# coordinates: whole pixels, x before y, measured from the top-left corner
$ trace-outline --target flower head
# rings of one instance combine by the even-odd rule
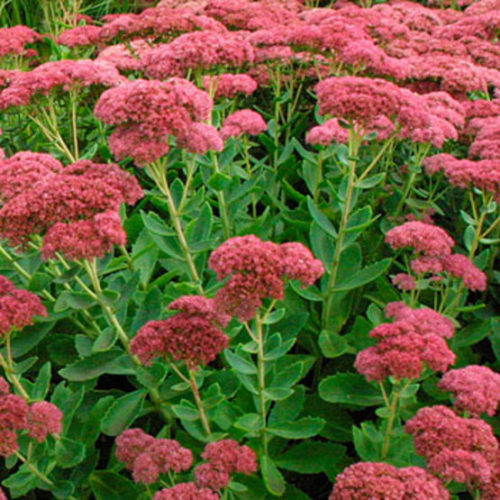
[[[116,455],[119,460],[125,463],[125,466],[130,470],[132,470],[135,459],[149,447],[155,440],[155,438],[146,433],[141,428],[133,428],[123,431],[116,439]]]
[[[203,79],[203,84],[205,88],[209,93],[213,94],[215,99],[222,97],[225,97],[230,99],[236,97],[237,94],[243,94],[247,96],[253,93],[257,89],[258,85],[257,81],[247,74],[234,74],[226,73],[215,76],[206,75]]]
[[[59,408],[50,402],[42,401],[33,403],[29,408],[27,430],[28,428],[28,434],[39,442],[43,442],[47,438],[48,434],[60,434],[62,431],[62,424],[63,414]]]
[[[5,277],[0,275],[0,335],[6,334],[14,328],[20,329],[33,324],[33,317],[36,315],[43,316],[47,316],[47,311],[38,297],[34,294],[25,290],[19,289],[9,280]]]
[[[143,326],[131,342],[131,350],[144,364],[149,364],[154,357],[161,356],[170,357],[175,360],[183,360],[189,367],[194,368],[200,364],[204,365],[214,360],[221,351],[228,346],[229,338],[220,329],[218,325],[226,322],[227,317],[216,313],[212,308],[212,314],[206,315],[203,311],[203,307],[197,312],[193,306],[192,302],[188,305],[179,303],[173,307],[186,307],[187,311],[181,311],[165,320],[159,321],[150,321]]]
[[[500,400],[500,375],[485,366],[471,365],[464,368],[449,371],[445,373],[438,386],[443,390],[451,391],[455,397],[454,406],[459,411],[466,411],[472,415],[477,417],[482,413],[492,416],[495,414]]]
[[[194,483],[190,482],[188,483],[180,483],[170,488],[159,490],[154,496],[154,500],[219,500],[219,495],[206,488],[200,488]]]
[[[230,137],[237,137],[245,133],[251,135],[257,135],[267,130],[267,125],[261,115],[254,111],[247,109],[243,110],[237,111],[227,117],[220,131],[221,137],[226,140]]]

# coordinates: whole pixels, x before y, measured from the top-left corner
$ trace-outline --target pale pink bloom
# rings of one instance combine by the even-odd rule
[[[213,94],[215,99],[220,97],[233,98],[238,94],[243,94],[247,96],[255,92],[258,86],[257,82],[250,76],[246,74],[232,74],[226,73],[216,76],[206,75],[203,79],[203,84],[205,88],[209,93]]]
[[[185,134],[179,135],[177,139],[177,147],[184,149],[192,153],[205,154],[209,151],[222,151],[224,148],[224,143],[217,129],[210,125],[202,123],[193,123]]]
[[[306,142],[315,145],[329,146],[331,144],[335,142],[340,143],[347,143],[349,139],[349,131],[340,125],[338,119],[334,118],[324,122],[323,124],[314,127],[306,134]]]
[[[442,261],[444,270],[453,276],[462,279],[467,288],[473,291],[484,291],[487,287],[487,278],[486,274],[479,270],[471,260],[464,255],[458,254],[454,254],[443,257]]]
[[[397,273],[392,279],[392,283],[400,289],[406,291],[410,291],[416,289],[416,283],[414,277],[406,273]]]
[[[60,434],[62,431],[62,420],[64,415],[58,407],[49,402],[43,401],[39,402],[36,402],[31,405],[27,416],[28,420],[27,427],[29,436],[34,438],[39,442],[43,442],[47,438],[48,434]]]
[[[154,500],[219,500],[220,498],[218,494],[206,488],[199,488],[193,481],[188,483],[180,483],[170,488],[160,490],[154,494]]]
[[[267,124],[259,113],[249,109],[246,109],[237,111],[227,117],[220,130],[220,134],[223,139],[226,140],[230,137],[237,137],[245,133],[252,135],[257,135],[267,130]]]

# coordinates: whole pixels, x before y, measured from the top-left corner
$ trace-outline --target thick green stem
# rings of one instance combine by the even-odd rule
[[[30,400],[30,396],[24,388],[14,370],[12,356],[10,346],[10,332],[5,335],[6,357],[5,359],[0,352],[0,364],[5,372],[7,378],[18,391],[23,398],[28,401]]]
[[[35,475],[44,482],[51,487],[53,487],[55,483],[51,480],[44,474],[34,465],[29,462],[28,461],[19,451],[15,451],[14,453],[19,460]]]
[[[264,341],[264,334],[262,320],[258,311],[255,318],[256,328],[256,340],[258,345],[257,358],[258,395],[259,399],[259,411],[262,419],[261,440],[264,454],[268,456],[268,442],[266,429],[267,425],[267,411],[266,400],[264,392],[266,387],[265,376],[265,364]]]
[[[220,215],[222,222],[223,230],[225,239],[229,239],[231,235],[231,230],[225,195],[223,190],[217,190],[217,196],[219,204],[219,209]],[[220,169],[216,152],[212,152],[212,162],[215,174],[220,173]]]
[[[356,169],[357,163],[356,159],[361,143],[360,136],[351,128],[349,132],[349,148],[348,181],[345,200],[343,207],[341,220],[340,224],[332,263],[325,297],[325,305],[323,309],[323,313],[322,322],[323,328],[327,326],[333,304],[334,294],[334,289],[337,282],[337,276],[340,264],[340,259],[342,255],[344,240],[352,207],[352,203],[356,182]]]
[[[199,413],[203,428],[209,439],[211,436],[211,431],[208,418],[205,411],[200,393],[197,384],[194,370],[189,369],[189,382],[195,401]]]
[[[388,407],[390,413],[384,437],[384,439],[381,451],[381,458],[385,459],[389,450],[392,432],[397,412],[397,409],[400,396],[400,391],[393,391],[392,398],[391,396],[392,401]]]
[[[201,281],[188,245],[176,206],[166,178],[166,168],[160,165],[154,163],[148,165],[146,169],[156,184],[159,189],[166,198],[169,214],[173,224],[183,256],[188,267],[191,279],[196,285],[200,294],[204,293],[203,292]]]

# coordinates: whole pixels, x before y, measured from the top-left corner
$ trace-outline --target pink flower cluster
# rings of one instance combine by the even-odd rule
[[[199,488],[193,481],[188,483],[181,483],[169,488],[165,488],[155,493],[154,500],[219,500],[219,495],[207,488]]]
[[[63,414],[56,406],[51,403],[43,401],[34,403],[30,405],[20,396],[10,393],[10,389],[8,383],[0,376],[0,455],[6,457],[10,456],[19,449],[16,431],[23,430],[27,430],[29,436],[35,439],[40,443],[46,440],[48,434],[60,434],[62,431],[62,422]]]
[[[5,28],[0,28],[0,59],[8,55],[26,55],[26,45],[33,43],[41,39],[40,35],[32,29],[22,25]]]
[[[118,459],[124,463],[126,468],[132,471],[132,475],[135,482],[140,482],[147,485],[154,483],[159,479],[161,474],[165,474],[171,472],[179,473],[187,470],[192,466],[193,460],[192,452],[188,449],[181,446],[176,440],[155,438],[138,428],[131,428],[121,433],[116,439],[116,455]]]
[[[230,238],[212,253],[209,260],[209,266],[216,272],[218,280],[222,280],[230,276],[229,281],[217,292],[214,300],[217,307],[232,316],[236,316],[242,321],[248,321],[255,315],[256,311],[262,304],[262,299],[267,298],[282,300],[284,296],[284,277],[299,280],[303,286],[309,286],[322,276],[324,272],[324,267],[320,260],[315,259],[310,250],[299,243],[287,243],[279,245],[272,242],[266,242],[253,235]]]
[[[337,476],[335,485],[328,500],[397,500],[411,498],[422,500],[450,499],[450,494],[441,481],[425,470],[419,467],[407,467],[399,469],[390,464],[373,462],[359,462],[346,468],[342,473]]]
[[[95,164],[88,160],[83,160],[62,168],[57,160],[51,160],[45,155],[29,153],[20,153],[0,163],[0,197],[8,199],[0,211],[0,236],[8,238],[11,245],[26,244],[32,234],[45,236],[42,251],[44,258],[52,258],[58,250],[71,259],[102,257],[111,250],[114,244],[124,244],[127,238],[121,226],[119,208],[122,203],[133,204],[144,195],[136,178],[120,169],[119,165],[109,164]],[[9,180],[15,176],[15,169],[20,162],[24,164],[14,182],[9,185]]]
[[[374,328],[370,333],[370,337],[378,340],[377,345],[365,349],[358,353],[354,366],[363,375],[370,381],[374,380],[381,381],[389,376],[399,379],[407,378],[418,379],[421,375],[424,365],[435,371],[445,372],[455,361],[456,356],[449,348],[444,339],[453,337],[454,327],[452,322],[435,311],[427,308],[413,309],[400,302],[388,304],[386,310],[387,316],[396,318],[392,323],[384,323]]]
[[[475,161],[464,159],[457,159],[446,152],[426,158],[424,162],[427,173],[432,174],[438,171],[442,171],[452,185],[465,189],[471,186],[493,193],[496,199],[500,199],[500,159],[483,160]]]
[[[221,137],[225,140],[231,137],[237,137],[243,134],[257,135],[267,130],[267,124],[259,113],[249,109],[243,109],[235,112],[228,116],[221,127],[220,132]]]
[[[191,144],[191,150],[196,148],[187,137],[190,133],[199,134],[199,130],[191,130],[195,123],[208,120],[214,104],[208,94],[187,80],[173,78],[164,82],[156,80],[152,81],[138,79],[108,90],[102,94],[95,108],[95,115],[105,123],[117,126],[109,141],[111,150],[118,160],[130,155],[138,165],[143,165],[154,161],[165,155],[169,150],[167,136],[172,135]],[[220,142],[214,143],[218,140],[215,129],[211,131],[212,139],[207,141],[211,147],[220,148]],[[207,138],[208,125],[204,129],[204,134]]]
[[[194,471],[197,484],[202,487],[217,491],[225,487],[229,484],[231,477],[234,473],[241,473],[249,475],[257,471],[257,457],[254,451],[246,445],[239,445],[236,441],[229,439],[225,439],[220,441],[209,443],[205,448],[202,458],[208,462],[198,466]]]
[[[138,356],[142,363],[150,364],[152,359],[161,356],[177,361],[184,361],[188,367],[194,369],[200,365],[204,365],[214,360],[220,352],[228,346],[229,337],[220,330],[220,326],[227,326],[230,317],[223,312],[213,300],[200,296],[184,296],[168,305],[170,310],[178,310],[179,312],[165,320],[157,321],[150,321],[143,326],[131,342],[131,351]]]
[[[73,60],[69,59],[45,63],[28,72],[18,72],[11,77],[9,86],[0,93],[0,109],[5,109],[11,107],[28,106],[32,98],[38,95],[47,95],[55,89],[62,89],[63,91],[80,90],[85,87],[97,86],[106,87],[112,87],[124,82],[125,78],[121,76],[115,66],[105,61],[81,60]]]
[[[33,317],[37,315],[40,316],[47,316],[47,311],[38,296],[26,290],[19,289],[9,280],[0,274],[0,335],[4,335],[10,332],[13,328],[20,329],[33,324]]]
[[[254,57],[253,49],[249,42],[240,34],[231,32],[198,31],[184,34],[167,44],[161,44],[146,52],[141,58],[144,71],[150,77],[160,79],[172,77],[184,77],[189,69],[207,69],[219,66],[237,68],[242,67],[245,63],[253,61]]]
[[[489,488],[495,471],[499,464],[499,444],[490,426],[482,420],[475,418],[463,418],[458,416],[449,408],[442,406],[434,406],[420,409],[414,417],[405,424],[406,433],[413,434],[416,452],[428,460],[428,469],[448,481],[453,480],[464,483],[473,491],[478,488],[485,489]]]
[[[495,414],[500,400],[500,374],[493,371],[489,367],[474,365],[470,365],[464,368],[449,371],[445,373],[438,385],[443,390],[452,392],[455,398],[454,405],[457,411],[463,411],[468,413],[473,416],[477,417],[482,413],[492,416]]]
[[[204,88],[216,99],[221,97],[232,98],[241,93],[247,96],[256,91],[258,84],[252,77],[246,74],[235,74],[226,73],[215,76],[208,75],[204,77],[203,82]]]
[[[430,273],[437,275],[446,272],[449,276],[461,279],[467,288],[473,291],[477,290],[484,291],[487,286],[487,277],[469,258],[461,254],[452,254],[453,240],[443,229],[431,224],[419,221],[409,221],[388,231],[384,240],[394,249],[412,247],[418,255],[411,261],[410,266],[413,272],[419,275]],[[405,274],[396,279],[395,284],[402,289],[412,289],[412,276]]]

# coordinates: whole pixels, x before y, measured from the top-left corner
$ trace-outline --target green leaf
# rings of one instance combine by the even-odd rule
[[[381,275],[385,273],[391,264],[392,260],[390,257],[379,261],[364,268],[354,276],[339,283],[334,287],[334,291],[345,291],[361,287],[371,282]]]
[[[251,433],[255,433],[259,431],[264,427],[264,423],[261,416],[256,413],[248,413],[238,418],[234,424],[234,427],[245,431]]]
[[[310,213],[313,220],[330,236],[335,239],[337,238],[338,234],[335,228],[328,218],[321,211],[316,205],[312,199],[308,195],[307,200],[308,209]]]
[[[267,490],[273,495],[278,496],[282,496],[285,492],[286,488],[286,484],[284,479],[282,475],[276,466],[273,462],[269,456],[263,455],[260,459],[260,470],[262,474]]]
[[[274,311],[263,318],[262,323],[268,325],[270,325],[276,323],[281,320],[284,316],[286,312],[285,308],[281,308]]]
[[[312,286],[305,288],[302,287],[299,282],[295,281],[291,281],[290,283],[293,290],[300,296],[310,301],[317,302],[321,302],[325,299],[321,294],[316,287]]]
[[[280,343],[275,347],[269,350],[264,356],[264,360],[268,361],[275,360],[283,356],[292,348],[295,343],[296,339],[292,338],[285,341],[281,341],[281,336],[279,333]]]
[[[315,474],[327,471],[331,469],[346,456],[346,447],[342,445],[332,443],[316,441],[307,441],[299,444],[288,450],[275,459],[275,463],[280,468],[304,474]]]
[[[234,353],[231,350],[227,349],[224,352],[226,359],[230,366],[238,372],[243,374],[250,375],[257,373],[257,369],[254,364],[250,361]]]
[[[367,461],[378,461],[380,458],[380,448],[383,438],[379,431],[374,426],[372,422],[363,422],[361,425],[361,429],[353,425],[353,440],[356,451],[362,460]]]
[[[276,402],[271,411],[268,420],[269,425],[272,426],[278,422],[295,420],[299,415],[304,407],[305,395],[305,386],[300,385],[295,387],[292,395],[283,400]]]
[[[96,304],[95,300],[87,295],[86,293],[81,292],[77,292],[63,291],[59,296],[54,306],[54,311],[59,312],[64,310],[68,308],[77,309],[86,309]]]
[[[386,174],[384,173],[380,173],[373,175],[366,178],[356,184],[356,187],[362,189],[369,189],[374,187],[380,183],[385,179]]]
[[[263,395],[267,400],[276,401],[282,400],[288,397],[293,394],[293,390],[289,388],[283,387],[269,387],[263,391]]]
[[[183,399],[178,405],[173,405],[171,408],[175,415],[179,418],[183,420],[191,421],[195,421],[200,419],[199,413],[196,407],[192,403],[188,401]]]
[[[108,436],[117,436],[127,428],[137,417],[141,412],[146,392],[143,390],[138,390],[127,394],[117,399],[110,407],[107,411],[101,423],[101,431]]]
[[[272,385],[275,387],[289,388],[296,384],[302,377],[304,365],[303,361],[299,361],[292,364],[284,369],[282,367],[278,366],[276,370],[276,373],[273,379]]]
[[[39,372],[35,382],[31,391],[31,399],[36,400],[44,400],[49,391],[51,378],[51,366],[50,362],[46,362],[42,367]]]
[[[61,437],[56,443],[55,448],[55,455],[57,466],[64,468],[71,468],[82,462],[84,460],[86,453],[85,445],[79,442],[69,439],[65,437]]]
[[[309,235],[312,247],[313,253],[315,255],[322,261],[327,271],[330,269],[334,254],[335,249],[334,242],[330,236],[314,221],[311,225]]]
[[[292,422],[279,422],[268,428],[268,433],[287,439],[306,439],[315,436],[321,431],[325,424],[325,420],[314,417],[305,417]]]
[[[328,330],[322,330],[319,336],[318,342],[320,347],[321,351],[325,357],[330,358],[335,358],[340,356],[350,351],[350,347],[347,342],[345,336],[342,336],[334,332],[326,331]]]
[[[384,404],[383,398],[378,388],[368,383],[365,378],[361,375],[353,373],[341,373],[324,378],[319,385],[319,394],[322,399],[331,403],[350,404],[360,406],[372,406]]]
[[[217,191],[221,191],[228,187],[231,183],[231,177],[221,172],[215,172],[209,179],[207,184],[211,188]]]
[[[493,333],[493,328],[490,320],[484,320],[475,322],[459,330],[455,335],[451,342],[453,347],[463,348],[477,343]]]
[[[113,351],[98,352],[88,357],[78,361],[58,371],[58,373],[69,381],[80,382],[96,378],[105,373],[110,373],[109,370],[116,366],[116,360],[124,354],[120,351],[113,350]],[[133,370],[129,373],[132,374]]]
[[[24,464],[14,473],[9,475],[8,479],[3,480],[2,485],[10,490],[10,496],[13,498],[25,497],[26,494],[37,486],[37,478]]]
[[[139,488],[129,479],[117,473],[109,471],[94,471],[90,477],[89,481],[91,488],[96,500],[137,500],[140,496]]]
[[[107,328],[103,329],[94,342],[92,346],[92,353],[101,352],[107,351],[113,347],[117,341],[118,335],[116,328],[112,327]]]
[[[73,495],[75,489],[75,485],[71,481],[63,480],[59,480],[54,483],[50,490],[53,495],[57,499],[65,500]]]

